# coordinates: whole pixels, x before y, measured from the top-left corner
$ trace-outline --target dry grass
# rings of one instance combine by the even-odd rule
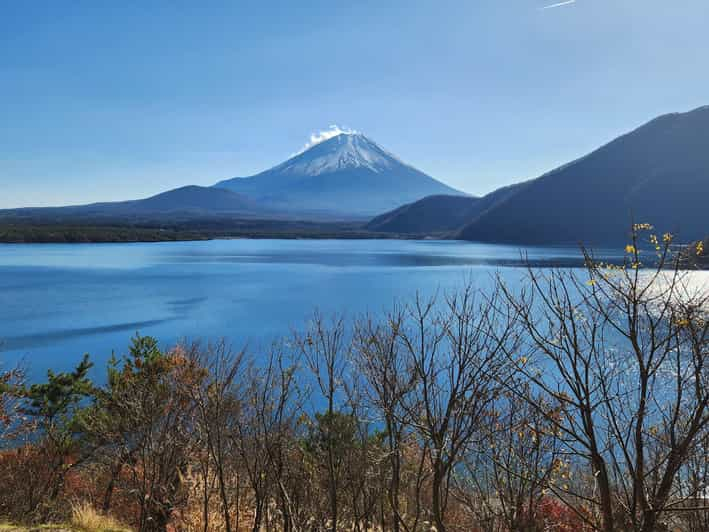
[[[71,523],[73,528],[85,532],[129,532],[129,529],[111,517],[101,514],[89,504],[85,502],[73,504]]]
[[[0,531],[5,532],[40,532],[44,531],[65,532],[73,532],[72,529],[62,525],[40,525],[28,527],[6,523],[0,523]]]

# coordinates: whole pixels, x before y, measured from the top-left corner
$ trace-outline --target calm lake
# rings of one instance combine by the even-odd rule
[[[427,295],[439,290],[451,290],[469,280],[484,289],[498,272],[511,282],[519,282],[524,273],[519,247],[448,241],[349,240],[218,240],[214,241],[136,244],[38,245],[0,245],[0,362],[6,367],[22,360],[33,380],[50,369],[67,370],[85,353],[89,353],[96,364],[93,375],[100,379],[111,353],[124,354],[131,336],[137,332],[157,337],[165,348],[181,339],[227,339],[237,348],[246,343],[255,348],[301,327],[316,308],[326,314],[335,312],[356,315],[366,311],[379,312],[391,306],[394,301],[408,302],[418,291]],[[539,266],[580,264],[580,254],[577,248],[532,248],[525,250],[530,261]],[[604,258],[619,253],[603,251]]]

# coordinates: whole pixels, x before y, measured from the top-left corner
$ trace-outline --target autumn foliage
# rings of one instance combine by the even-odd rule
[[[469,286],[437,299],[418,298],[381,316],[326,319],[316,313],[301,332],[256,352],[234,351],[225,344],[184,344],[165,350],[153,338],[136,336],[127,355],[111,359],[101,382],[90,382],[88,356],[71,373],[49,373],[46,381],[27,385],[20,370],[0,373],[0,520],[29,523],[56,522],[112,523],[140,531],[427,531],[525,532],[706,531],[709,524],[709,332],[705,290],[690,290],[683,273],[669,262],[671,236],[642,238],[652,227],[636,224],[622,264],[600,264],[586,252],[586,272],[555,271],[547,275],[530,270],[527,286],[519,291],[500,282],[494,291],[481,292]],[[643,241],[650,245],[650,256],[642,252]]]

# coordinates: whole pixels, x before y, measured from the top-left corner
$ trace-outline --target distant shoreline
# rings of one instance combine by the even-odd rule
[[[250,225],[243,228],[196,228],[182,227],[174,228],[115,225],[33,224],[0,224],[0,244],[52,244],[61,243],[72,244],[105,243],[139,243],[222,240],[233,239],[337,239],[348,240],[381,239],[406,240],[432,238],[424,235],[382,233],[363,230],[357,224],[335,224],[287,223],[281,224]],[[442,239],[446,236],[440,235]]]
[[[190,224],[175,228],[146,226],[59,224],[42,223],[36,224],[0,224],[0,245],[35,244],[96,244],[190,242],[222,240],[359,240],[454,240],[451,233],[426,234],[374,232],[363,229],[363,224],[347,222],[314,222],[253,221],[242,224],[248,227],[190,228]],[[489,245],[517,246],[521,248],[535,248],[576,247],[579,243],[530,244],[498,242]],[[688,264],[692,269],[709,270],[709,259],[699,258],[689,251],[685,257],[689,259]],[[684,247],[690,251],[696,243],[682,245],[677,245],[677,249]]]

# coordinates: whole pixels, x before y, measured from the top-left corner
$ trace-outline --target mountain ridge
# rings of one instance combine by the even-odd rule
[[[589,245],[624,241],[632,223],[653,223],[659,231],[676,233],[680,241],[689,242],[707,236],[706,199],[709,195],[709,151],[705,143],[709,135],[709,105],[686,112],[661,115],[578,158],[532,179],[476,197],[459,192],[410,166],[360,133],[342,133],[315,144],[268,170],[250,177],[226,179],[210,187],[189,185],[137,200],[94,203],[86,205],[0,210],[0,221],[7,223],[115,223],[140,224],[201,223],[232,224],[240,220],[338,222],[356,225],[370,235],[450,237],[474,241],[529,245],[585,243]]]
[[[704,213],[706,200],[709,195],[709,154],[705,139],[709,137],[709,105],[686,112],[664,114],[613,140],[584,156],[550,171],[531,181],[501,204],[470,221],[456,236],[465,240],[525,244],[568,243],[608,243],[624,240],[632,223],[647,222],[690,241],[704,236],[709,221]]]
[[[112,202],[99,202],[83,205],[74,205],[58,207],[30,207],[0,210],[0,221],[11,222],[20,222],[65,223],[69,221],[73,223],[111,221],[127,223],[148,219],[152,221],[194,218],[208,216],[232,216],[242,218],[252,218],[258,216],[279,216],[277,211],[267,211],[261,206],[247,197],[227,190],[193,185],[188,185],[153,195],[143,199]]]
[[[435,236],[454,232],[489,209],[503,202],[522,187],[526,186],[529,181],[501,187],[481,197],[469,196],[430,196],[380,215],[372,219],[365,225],[366,229],[377,232],[394,233],[409,235]]]
[[[561,244],[605,244],[625,241],[631,225],[636,222],[651,223],[660,230],[674,233],[685,242],[705,237],[709,219],[705,213],[706,198],[709,194],[709,154],[705,139],[709,138],[709,105],[684,112],[661,115],[616,138],[585,155],[530,180],[497,190],[462,208],[466,211],[451,212],[462,207],[460,202],[442,197],[425,198],[373,218],[366,227],[373,230],[392,233],[430,235],[449,229],[453,238],[483,242],[532,245]],[[455,230],[450,229],[462,218],[468,218]]]
[[[221,181],[210,187],[190,185],[166,191],[144,199],[54,207],[30,207],[0,210],[0,218],[9,219],[79,222],[83,219],[100,220],[104,219],[132,221],[148,217],[153,221],[175,215],[183,219],[196,216],[212,216],[255,217],[281,219],[325,221],[365,221],[373,214],[434,193],[442,192],[462,194],[405,163],[360,133],[342,133],[311,146],[272,168],[248,178],[237,178]]]

